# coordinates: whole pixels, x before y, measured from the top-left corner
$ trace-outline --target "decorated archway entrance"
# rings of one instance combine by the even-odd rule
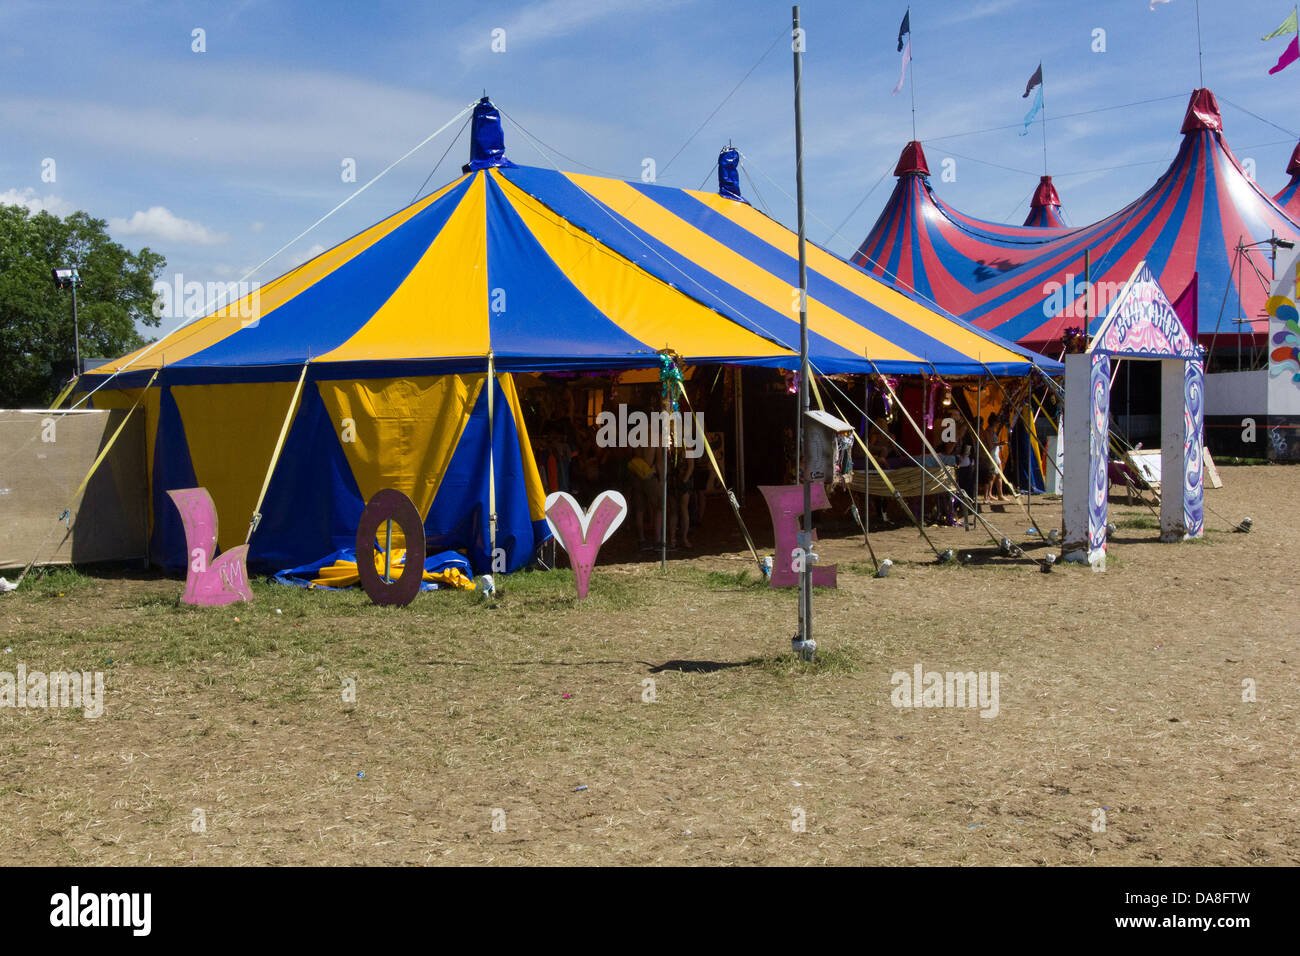
[[[1143,260],[1115,299],[1086,352],[1066,356],[1065,420],[1064,424],[1063,559],[1088,563],[1097,571],[1105,570],[1109,483],[1109,405],[1112,359],[1149,360],[1161,362],[1161,541],[1171,542],[1201,537],[1204,532],[1202,471],[1204,363],[1201,352]]]

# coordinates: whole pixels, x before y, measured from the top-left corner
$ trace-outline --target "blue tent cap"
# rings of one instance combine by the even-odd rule
[[[738,150],[730,146],[721,151],[718,161],[718,191],[721,196],[742,202],[747,202],[740,193],[739,170],[740,155]]]
[[[503,132],[499,110],[493,105],[488,97],[484,96],[474,108],[472,117],[471,138],[471,162],[462,168],[463,173],[494,167],[515,167],[515,164],[505,157]]]

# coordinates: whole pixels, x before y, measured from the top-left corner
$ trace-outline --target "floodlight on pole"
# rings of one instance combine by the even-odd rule
[[[62,266],[51,269],[56,288],[63,289],[68,287],[72,289],[74,329],[74,374],[80,375],[82,371],[80,357],[78,308],[77,303],[77,288],[79,284],[79,275],[76,267]]]

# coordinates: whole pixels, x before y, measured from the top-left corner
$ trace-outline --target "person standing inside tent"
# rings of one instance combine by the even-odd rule
[[[1004,451],[1005,443],[1002,437],[1003,421],[1002,413],[998,412],[988,416],[986,428],[982,436],[982,441],[992,460],[989,467],[989,476],[984,484],[983,495],[986,501],[1000,503],[1008,500],[1004,494],[1004,482],[1001,476],[1001,470],[1004,466]],[[996,467],[991,463],[996,461]]]
[[[677,548],[679,524],[681,531],[681,544],[688,549],[693,547],[689,537],[690,525],[689,508],[695,470],[695,461],[687,455],[684,448],[673,448],[670,453],[670,463],[668,475],[668,490],[669,548]]]
[[[956,438],[953,444],[953,452],[956,462],[956,474],[958,487],[971,501],[975,500],[977,493],[975,485],[975,465],[974,450],[969,425],[963,420],[957,425]]]
[[[627,462],[628,479],[630,484],[633,513],[641,550],[653,550],[654,545],[649,538],[647,532],[649,526],[658,527],[662,524],[660,482],[655,466],[659,450],[648,446],[637,447]],[[662,530],[660,526],[658,540],[662,540]]]

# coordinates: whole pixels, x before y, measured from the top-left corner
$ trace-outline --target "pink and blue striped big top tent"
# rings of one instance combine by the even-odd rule
[[[1274,197],[1274,201],[1281,207],[1294,219],[1300,222],[1300,144],[1297,145],[1292,154],[1285,172],[1291,177],[1285,187]]]
[[[899,181],[888,203],[852,260],[866,271],[966,319],[974,325],[1046,354],[1059,355],[1061,335],[1069,328],[1084,326],[1090,313],[1094,327],[1139,261],[1145,260],[1171,299],[1177,299],[1198,276],[1199,340],[1224,345],[1259,343],[1268,333],[1264,314],[1270,265],[1267,250],[1247,250],[1241,263],[1234,260],[1238,241],[1249,244],[1274,235],[1300,242],[1300,222],[1274,201],[1244,171],[1223,137],[1221,113],[1211,90],[1193,91],[1182,126],[1183,141],[1169,168],[1146,193],[1116,213],[1092,225],[1076,228],[1013,226],[988,222],[962,214],[945,203],[933,192],[920,143],[909,143],[896,170]],[[1085,307],[1085,253],[1090,254],[1094,296],[1091,314]],[[1238,298],[1246,323],[1238,325]]]

